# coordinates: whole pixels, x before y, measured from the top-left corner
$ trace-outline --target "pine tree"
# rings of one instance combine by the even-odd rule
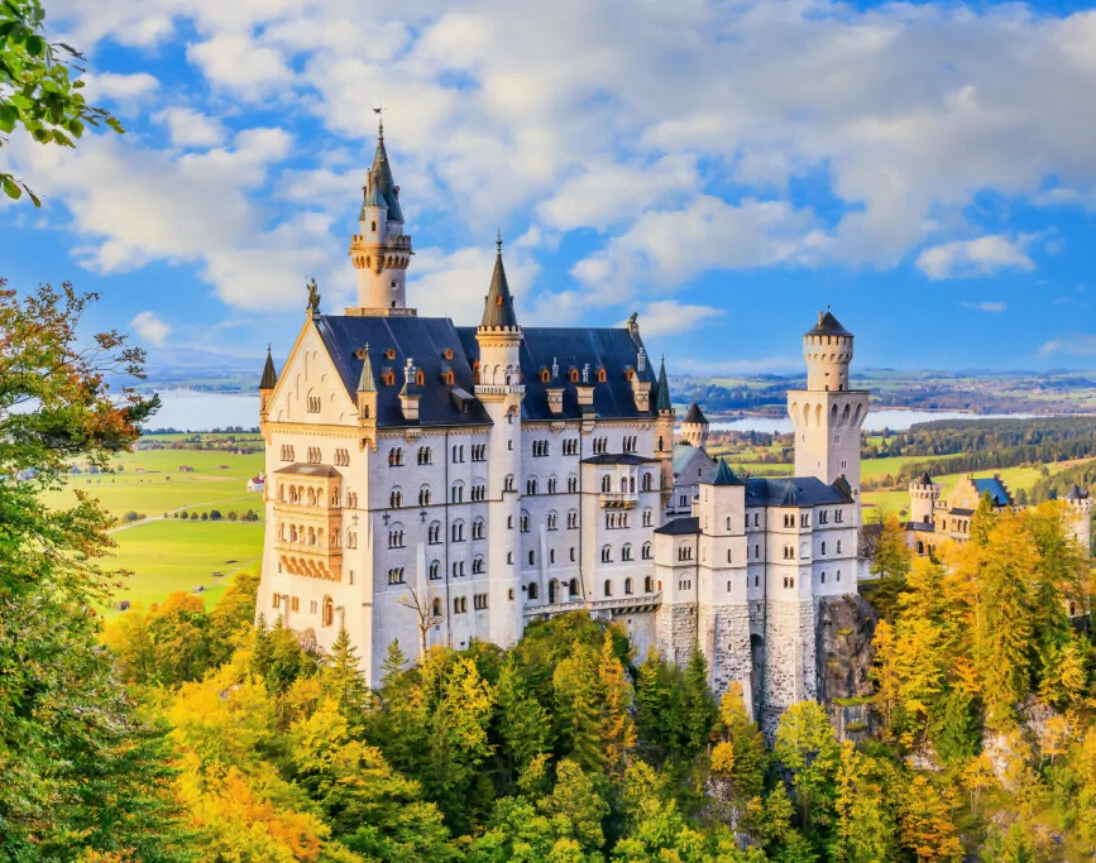
[[[601,750],[604,754],[604,766],[611,779],[618,779],[622,776],[635,745],[635,729],[629,713],[632,704],[633,694],[621,663],[614,653],[612,632],[607,631],[603,644],[598,670],[598,681],[601,697],[599,731]]]
[[[576,641],[569,656],[557,665],[553,677],[555,716],[560,746],[563,755],[573,757],[584,769],[595,772],[601,770],[607,756],[602,747],[600,720],[603,700],[598,673],[598,655],[594,650]]]
[[[330,655],[322,673],[323,689],[334,698],[344,716],[348,719],[352,728],[358,728],[362,720],[362,714],[370,706],[371,696],[359,667],[360,663],[356,650],[345,627],[340,627],[340,631],[332,647]]]
[[[548,751],[550,727],[550,717],[547,710],[533,698],[524,692],[513,653],[504,664],[499,676],[498,687],[498,708],[501,719],[499,733],[503,743],[502,755],[510,766],[510,781],[513,782],[530,767],[534,758]]]

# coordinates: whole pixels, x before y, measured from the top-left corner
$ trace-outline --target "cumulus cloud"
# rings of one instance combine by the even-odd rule
[[[226,139],[226,131],[219,121],[192,109],[178,106],[162,110],[152,116],[153,122],[167,127],[168,133],[172,144],[177,147],[190,148],[207,148],[219,145]]]
[[[162,346],[167,337],[173,332],[173,328],[167,324],[153,311],[147,310],[139,313],[130,321],[130,326],[144,342],[157,347]]]
[[[85,85],[84,95],[91,101],[102,99],[122,101],[134,100],[152,93],[159,89],[160,84],[157,78],[148,73],[122,74],[105,72],[97,74],[86,73],[80,77]]]
[[[214,84],[231,89],[248,98],[260,96],[270,91],[273,87],[290,82],[293,76],[281,52],[273,48],[259,44],[252,37],[238,33],[223,33],[203,42],[187,46],[187,58],[201,69],[207,80]]]
[[[459,322],[476,322],[482,318],[485,298],[489,289],[496,257],[494,247],[488,245],[462,248],[449,252],[434,248],[427,248],[416,252],[415,265],[409,272],[408,305],[421,309],[424,314],[450,317]],[[528,290],[539,271],[538,265],[528,256],[519,252],[507,252],[504,257],[504,265],[520,323],[527,325],[542,322],[529,302]]]
[[[936,280],[963,277],[986,276],[1005,269],[1034,270],[1035,264],[1023,249],[1024,241],[1016,241],[1002,235],[986,235],[975,239],[949,242],[926,249],[917,257],[916,266],[931,279]]]
[[[719,322],[727,314],[725,310],[709,306],[680,303],[674,300],[659,300],[647,304],[639,309],[639,317],[642,333],[646,336],[659,336],[676,334],[693,330],[699,327]]]

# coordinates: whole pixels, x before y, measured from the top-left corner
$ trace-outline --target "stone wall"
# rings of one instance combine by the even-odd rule
[[[874,655],[872,640],[878,619],[877,611],[862,597],[858,595],[821,600],[817,613],[817,671],[819,683],[818,696],[826,706],[832,723],[840,739],[856,739],[869,732],[872,720],[868,707],[868,701],[874,690],[869,674]]]
[[[751,624],[749,606],[746,602],[725,605],[701,607],[698,625],[700,632],[699,643],[709,666],[711,689],[720,698],[731,682],[737,681],[741,683],[748,710],[753,710],[752,690],[754,686],[752,669],[750,635]]]
[[[816,699],[818,694],[817,677],[815,671],[816,642],[815,627],[815,603],[812,598],[805,601],[785,602],[768,601],[765,612],[765,668],[759,717],[762,731],[770,737],[774,734],[781,715],[790,706],[800,701]]]
[[[663,604],[657,614],[656,630],[658,646],[664,660],[683,666],[688,663],[697,640],[697,621],[696,606],[689,604]]]

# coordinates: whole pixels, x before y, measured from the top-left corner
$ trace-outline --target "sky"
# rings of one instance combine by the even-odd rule
[[[730,374],[795,371],[801,364],[799,338],[826,304],[856,336],[857,365],[914,370],[1095,368],[1093,239],[1096,218],[1096,10],[1086,3],[892,3],[752,0],[554,0],[550,3],[431,0],[46,0],[48,33],[85,51],[88,98],[118,115],[128,132],[91,134],[72,152],[11,136],[0,157],[45,200],[40,211],[27,203],[0,203],[0,273],[19,289],[68,280],[102,295],[87,323],[125,329],[149,351],[151,369],[212,363],[259,372],[268,341],[283,358],[303,323],[307,278],[316,277],[328,313],[355,304],[355,277],[346,255],[376,141],[376,106],[383,105],[386,141],[415,253],[409,272],[408,305],[467,325],[479,322],[499,232],[522,324],[618,326],[634,310],[650,352],[665,353],[671,373]]]

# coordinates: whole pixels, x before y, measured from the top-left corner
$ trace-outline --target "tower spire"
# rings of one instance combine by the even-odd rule
[[[664,355],[662,355],[657,387],[656,402],[656,411],[660,413],[665,412],[672,412],[673,409],[671,396],[666,372]]]
[[[363,348],[363,364],[361,373],[359,377],[357,392],[362,393],[367,393],[376,392],[376,387],[371,362],[369,345],[367,341]]]
[[[485,301],[485,309],[480,327],[490,329],[518,329],[518,322],[502,259],[502,244],[501,231],[499,231],[496,242],[497,248],[497,255],[489,291]]]

